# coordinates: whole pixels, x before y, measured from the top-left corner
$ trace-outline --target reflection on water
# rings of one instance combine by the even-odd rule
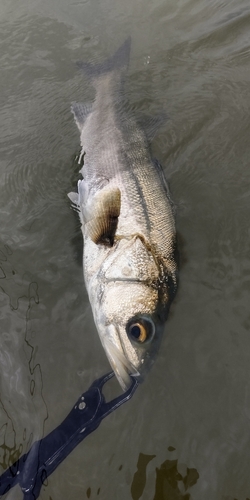
[[[140,452],[137,464],[137,470],[134,475],[133,480],[131,487],[131,495],[133,499],[133,500],[137,500],[142,496],[144,489],[146,485],[146,469],[149,462],[154,458],[155,458],[155,455],[146,455]]]
[[[151,497],[147,496],[151,500],[192,500],[190,490],[197,482],[199,478],[199,474],[195,468],[189,468],[182,464],[178,463],[178,459],[167,459],[159,466],[161,467],[155,469],[155,481],[154,492]],[[143,494],[147,494],[147,466],[157,455],[147,455],[140,452],[138,459],[136,472],[134,474],[131,486],[131,494],[132,500],[139,500],[141,497],[144,498]],[[94,498],[99,495],[101,489],[99,489],[88,487],[86,494],[87,498]],[[169,451],[174,451],[174,447],[168,447]],[[120,466],[118,470],[119,471],[123,468]]]
[[[1,466],[4,470],[14,463],[24,451],[28,450],[33,441],[43,430],[43,426],[47,416],[47,408],[42,396],[42,372],[40,364],[35,361],[35,350],[32,339],[33,335],[30,320],[32,308],[39,304],[38,286],[36,282],[30,282],[30,276],[20,274],[16,265],[12,250],[8,245],[2,245],[0,253],[1,269],[2,275],[0,283],[0,305],[1,325],[0,348],[0,381],[1,395],[0,462]],[[39,418],[32,423],[32,418],[36,413],[36,406],[38,406]],[[41,408],[41,401],[44,407]]]
[[[159,468],[156,468],[155,491],[152,500],[187,500],[191,499],[189,491],[192,486],[196,484],[199,478],[199,474],[195,468],[188,468],[182,464],[178,464],[178,459],[170,460],[166,459]],[[145,455],[140,453],[137,465],[138,469],[134,475],[133,481],[131,487],[131,495],[133,500],[138,500],[143,494],[146,484],[146,468],[148,464],[156,455]],[[174,451],[174,448],[169,447],[169,451]]]
[[[161,465],[160,469],[156,469],[156,479],[155,494],[153,500],[166,500],[169,498],[179,500],[187,500],[191,499],[191,495],[188,492],[192,486],[196,484],[199,477],[198,471],[194,468],[188,468],[184,466],[185,471],[181,474],[178,468],[178,460],[167,460]],[[183,471],[183,464],[181,468]]]
[[[94,0],[90,2],[70,0],[9,0],[0,4],[0,62],[1,66],[0,175],[0,472],[63,419],[78,397],[93,380],[110,369],[96,332],[83,283],[81,261],[82,245],[79,225],[67,199],[67,194],[76,184],[78,166],[74,160],[79,146],[79,137],[70,112],[72,100],[88,103],[94,98],[91,87],[75,69],[75,60],[103,61],[131,34],[132,38],[131,59],[126,91],[135,111],[152,117],[162,108],[170,118],[152,142],[153,153],[164,166],[177,210],[177,227],[185,246],[185,262],[181,269],[179,290],[166,327],[166,334],[155,366],[133,399],[103,422],[99,429],[77,448],[49,479],[41,494],[41,500],[86,498],[139,499],[145,500],[191,498],[195,500],[245,500],[250,498],[249,450],[250,446],[250,334],[249,294],[250,290],[249,226],[250,212],[249,86],[250,82],[249,0],[160,0],[148,1]],[[10,491],[5,500],[17,499]],[[167,449],[170,442],[176,451]]]

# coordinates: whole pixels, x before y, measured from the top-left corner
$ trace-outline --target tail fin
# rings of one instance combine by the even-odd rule
[[[86,74],[92,79],[97,77],[103,74],[110,72],[115,69],[122,69],[127,67],[129,62],[130,49],[131,45],[131,37],[128,37],[125,41],[115,53],[111,57],[107,59],[103,62],[95,65],[88,63],[81,62],[77,63],[78,67]]]

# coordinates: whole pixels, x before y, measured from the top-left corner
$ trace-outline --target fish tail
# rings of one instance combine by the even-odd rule
[[[129,63],[130,50],[131,44],[131,37],[128,37],[125,41],[112,56],[107,59],[101,63],[95,65],[90,63],[80,62],[77,63],[78,67],[91,79],[94,79],[100,76],[118,69],[122,70],[127,68]]]

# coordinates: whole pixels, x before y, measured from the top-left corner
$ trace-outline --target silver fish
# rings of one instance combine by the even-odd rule
[[[78,193],[69,193],[69,197],[79,211],[84,242],[83,262],[85,282],[96,326],[102,343],[111,365],[123,390],[127,389],[131,383],[130,373],[142,380],[144,375],[151,365],[159,346],[170,304],[175,294],[177,285],[176,234],[173,210],[166,181],[160,164],[152,158],[148,141],[157,120],[149,122],[146,131],[141,127],[126,103],[124,89],[124,75],[128,65],[130,49],[130,37],[111,58],[98,65],[81,64],[81,68],[90,78],[96,92],[95,100],[90,106],[75,102],[72,106],[72,111],[80,133],[82,167],[80,171],[83,177],[78,183]]]

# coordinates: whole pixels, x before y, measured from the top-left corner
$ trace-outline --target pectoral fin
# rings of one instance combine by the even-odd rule
[[[120,214],[121,200],[121,194],[118,188],[107,189],[103,188],[98,194],[96,194],[91,205],[91,215],[89,206],[88,210],[88,214],[86,214],[86,229],[89,236],[95,244],[101,244],[109,246],[113,245],[118,222],[118,218]]]
[[[71,201],[73,205],[78,207],[79,205],[79,198],[78,193],[73,192],[69,192],[71,193],[67,193],[69,194],[67,195],[70,200]]]

